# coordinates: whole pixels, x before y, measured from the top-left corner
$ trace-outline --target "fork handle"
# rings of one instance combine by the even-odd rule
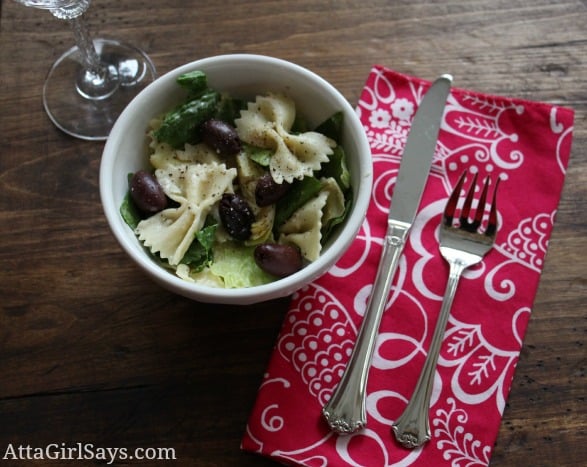
[[[435,371],[446,326],[458,284],[463,271],[467,266],[458,261],[450,263],[449,277],[444,296],[439,317],[434,332],[431,344],[423,369],[420,375],[413,394],[401,416],[391,425],[396,438],[403,446],[411,449],[422,445],[431,439],[429,419],[430,400],[434,382]]]
[[[342,434],[346,434],[354,432],[366,425],[366,417],[365,402],[368,374],[382,316],[385,309],[390,288],[394,276],[411,226],[410,224],[390,220],[372,292],[370,296],[354,348],[341,379],[328,402],[323,408],[322,413],[332,431]]]

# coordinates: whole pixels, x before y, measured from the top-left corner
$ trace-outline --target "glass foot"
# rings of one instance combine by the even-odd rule
[[[89,72],[84,69],[82,55],[77,47],[73,47],[63,54],[52,66],[46,78],[43,90],[43,105],[50,119],[59,129],[72,136],[87,140],[105,140],[119,115],[128,104],[139,92],[157,77],[154,65],[146,54],[133,46],[109,39],[94,39],[94,45],[107,76],[93,76],[96,87],[88,87]]]

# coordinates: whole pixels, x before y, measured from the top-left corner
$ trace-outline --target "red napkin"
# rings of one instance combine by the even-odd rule
[[[431,171],[415,223],[402,256],[387,309],[384,315],[367,386],[367,427],[351,435],[334,435],[323,420],[320,411],[338,383],[354,344],[379,261],[390,200],[411,121],[430,83],[376,65],[368,76],[357,109],[371,145],[374,173],[372,201],[359,236],[341,260],[325,275],[294,295],[242,440],[242,449],[264,455],[286,464],[312,466],[479,466],[488,465],[534,300],[568,164],[572,139],[573,111],[556,106],[482,94],[454,88],[448,100]],[[498,198],[499,227],[496,244],[480,265],[466,271],[457,291],[438,362],[430,411],[431,441],[416,450],[404,449],[393,437],[390,426],[406,406],[422,368],[440,308],[449,268],[438,252],[438,233],[442,212],[455,183],[465,168],[484,176],[501,177]]]

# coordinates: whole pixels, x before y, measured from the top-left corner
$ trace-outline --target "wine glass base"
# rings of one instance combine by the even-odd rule
[[[54,63],[47,76],[43,90],[43,105],[51,121],[62,131],[72,136],[86,140],[106,140],[113,125],[122,111],[139,92],[157,77],[154,65],[145,53],[133,46],[109,39],[94,39],[94,45],[101,62],[110,73],[115,81],[114,86],[107,94],[91,97],[80,89],[75,79],[84,73],[82,54],[76,46],[68,50]]]

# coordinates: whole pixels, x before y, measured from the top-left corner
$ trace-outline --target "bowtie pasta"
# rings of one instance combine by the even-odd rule
[[[148,157],[153,170],[129,175],[129,192],[120,208],[122,216],[154,258],[183,279],[214,287],[248,287],[263,284],[290,274],[319,257],[325,242],[338,224],[343,221],[350,207],[352,190],[341,141],[342,113],[337,113],[314,129],[309,129],[296,110],[295,102],[284,94],[266,93],[247,103],[209,88],[204,73],[196,71],[181,76],[177,81],[189,93],[185,102],[151,122],[148,132],[150,140]],[[144,207],[157,206],[147,212]]]
[[[333,152],[336,142],[320,133],[312,131],[295,134],[291,130],[295,120],[295,103],[284,95],[257,96],[255,103],[249,103],[246,110],[241,111],[241,116],[235,122],[239,137],[246,142],[258,147],[270,149],[274,151],[269,163],[270,174],[278,184],[285,182],[291,183],[295,179],[301,179],[307,176],[312,176],[315,171],[319,171],[322,163],[328,162],[329,157]]]

